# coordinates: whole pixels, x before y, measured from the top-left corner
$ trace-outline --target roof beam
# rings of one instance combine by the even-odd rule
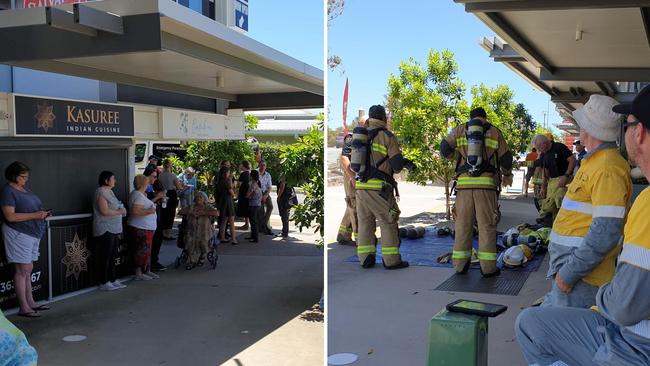
[[[615,93],[613,91],[610,87],[609,84],[602,81],[597,81],[595,82],[599,89],[602,91],[604,95],[611,96]]]
[[[540,81],[587,81],[591,82],[598,81],[625,81],[629,82],[642,81],[650,81],[650,68],[558,68],[552,73],[542,69],[540,71]]]
[[[635,8],[644,7],[650,7],[650,0],[513,0],[481,1],[461,1],[457,0],[455,1],[464,3],[466,12],[474,13],[481,12],[485,13],[490,12],[532,11],[565,10],[580,9],[578,10],[591,9]]]
[[[526,39],[522,36],[499,14],[492,12],[488,13],[476,15],[481,19],[510,45],[524,58],[535,65],[550,72],[554,72],[554,69],[548,61],[533,47],[529,43]]]
[[[514,62],[507,62],[506,64],[517,72],[530,82],[542,90],[551,95],[555,94],[550,87],[543,83],[534,75],[518,63]]]
[[[646,34],[646,39],[649,45],[650,45],[650,7],[642,7],[640,10],[645,32]]]
[[[499,62],[524,62],[527,60],[520,55],[508,44],[504,44],[503,48],[495,47],[490,51],[490,57],[494,59],[494,61]]]

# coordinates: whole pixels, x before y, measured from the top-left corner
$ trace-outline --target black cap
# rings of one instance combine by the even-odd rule
[[[149,160],[155,159],[157,160],[161,160],[157,157],[159,156],[154,155],[150,155],[148,159]]]
[[[613,107],[612,110],[617,113],[627,115],[634,115],[638,120],[642,122],[645,127],[650,129],[650,84],[641,90],[634,99],[631,103],[620,104]]]
[[[371,118],[378,119],[383,121],[387,121],[386,111],[384,107],[380,105],[374,105],[370,107],[368,115],[370,119]]]
[[[486,111],[481,107],[477,107],[479,108],[475,108],[470,111],[470,119],[473,119],[479,117],[483,118],[487,118],[487,116]]]
[[[579,140],[575,140],[574,143],[574,145],[581,145],[581,141]]]

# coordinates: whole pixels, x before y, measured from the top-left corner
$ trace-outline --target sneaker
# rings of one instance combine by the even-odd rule
[[[115,280],[115,281],[110,284],[117,289],[122,289],[128,287],[122,283],[118,280]]]
[[[143,275],[145,275],[153,279],[159,279],[160,277],[160,276],[152,272],[147,272]]]
[[[139,274],[141,275],[136,275],[134,276],[134,280],[139,281],[145,281],[152,280],[153,278],[145,274]]]
[[[108,282],[104,284],[99,286],[98,289],[101,291],[110,291],[118,289],[119,288],[114,286],[109,282]]]
[[[155,263],[151,265],[153,273],[154,272],[161,272],[166,270],[167,268],[167,267],[159,263]]]

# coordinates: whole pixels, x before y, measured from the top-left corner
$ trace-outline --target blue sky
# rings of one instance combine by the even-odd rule
[[[424,0],[405,2],[390,0],[346,0],[344,12],[329,25],[329,52],[340,56],[343,61],[343,74],[339,71],[328,72],[329,127],[342,126],[342,101],[346,76],[349,80],[348,123],[356,116],[359,108],[367,110],[370,105],[383,103],[387,92],[387,81],[390,73],[396,74],[399,63],[411,57],[423,64],[430,48],[439,51],[448,49],[455,54],[455,59],[459,67],[459,76],[465,83],[468,90],[471,85],[485,84],[489,86],[504,84],[514,90],[514,101],[525,105],[534,120],[542,125],[545,111],[550,111],[549,125],[561,122],[561,118],[554,109],[554,105],[547,94],[538,90],[505,66],[490,59],[488,54],[478,43],[483,36],[494,36],[493,32],[473,15],[465,12],[463,6],[450,0]],[[471,97],[468,92],[467,99]]]
[[[310,65],[323,69],[323,55],[324,33],[323,14],[324,8],[322,0],[284,0],[280,1],[268,0],[249,0],[249,31],[248,35],[252,38]]]

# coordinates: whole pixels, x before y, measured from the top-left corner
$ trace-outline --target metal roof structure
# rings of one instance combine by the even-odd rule
[[[230,101],[230,108],[255,109],[292,108],[317,108],[323,106],[324,84],[323,71],[293,58],[233,30],[224,25],[170,0],[107,0],[79,4],[37,8],[22,8],[0,11],[0,63],[112,82]]]
[[[650,82],[650,0],[453,0],[464,5],[466,11],[473,14],[494,31],[497,37],[483,38],[480,43],[494,61],[501,62],[539,89],[549,94],[561,116],[570,116],[571,112],[586,102],[591,94],[601,94],[610,96],[621,102],[630,101],[641,88]]]

